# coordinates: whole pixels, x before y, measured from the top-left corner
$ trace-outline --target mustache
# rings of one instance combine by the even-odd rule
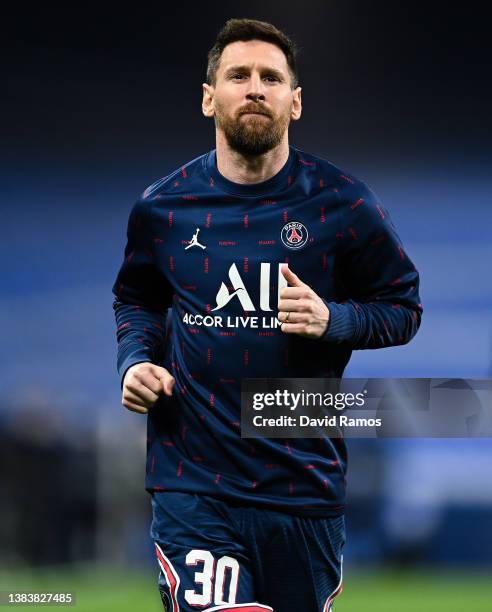
[[[240,116],[247,113],[256,113],[264,115],[270,118],[272,117],[271,113],[266,109],[260,105],[247,105],[239,110],[238,112],[238,116]]]

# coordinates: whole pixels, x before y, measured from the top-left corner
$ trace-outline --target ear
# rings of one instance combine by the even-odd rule
[[[301,94],[302,88],[298,87],[292,92],[293,98],[293,102],[291,114],[291,120],[294,121],[298,120],[301,116],[302,110],[302,99]]]
[[[203,91],[202,106],[202,111],[205,117],[214,117],[214,108],[213,101],[214,91],[214,87],[203,82],[202,87]]]

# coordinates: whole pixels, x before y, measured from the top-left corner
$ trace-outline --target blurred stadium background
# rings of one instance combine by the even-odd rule
[[[489,378],[492,374],[491,192],[490,101],[488,36],[478,3],[469,2],[466,8],[435,2],[394,7],[384,3],[306,1],[301,8],[272,2],[224,2],[212,7],[143,9],[131,14],[83,6],[55,13],[45,8],[5,15],[2,58],[7,84],[0,187],[2,216],[0,325],[3,342],[0,383],[0,590],[17,588],[77,591],[77,610],[160,610],[155,581],[157,572],[148,535],[150,508],[143,488],[145,419],[121,409],[116,371],[111,286],[122,256],[128,211],[137,195],[152,181],[212,147],[213,129],[200,116],[200,88],[205,68],[205,55],[222,23],[232,15],[267,19],[283,27],[300,42],[305,116],[292,132],[293,144],[330,160],[368,182],[389,209],[406,247],[421,274],[425,312],[419,336],[407,347],[355,353],[346,376]],[[345,589],[336,611],[483,611],[492,609],[492,440],[488,439],[350,440],[348,539],[345,555]]]

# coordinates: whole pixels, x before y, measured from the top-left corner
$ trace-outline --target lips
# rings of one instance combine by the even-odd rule
[[[270,116],[265,113],[263,113],[255,111],[245,111],[241,113],[241,116],[246,115],[255,115],[264,116],[270,118]]]

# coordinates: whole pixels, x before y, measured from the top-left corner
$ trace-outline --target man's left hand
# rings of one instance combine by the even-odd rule
[[[284,333],[295,334],[308,338],[315,339],[320,338],[327,329],[330,313],[322,299],[306,284],[301,281],[299,277],[290,270],[287,264],[282,267],[282,273],[284,277],[291,286],[282,289],[280,293],[278,320],[282,323],[280,328]]]

